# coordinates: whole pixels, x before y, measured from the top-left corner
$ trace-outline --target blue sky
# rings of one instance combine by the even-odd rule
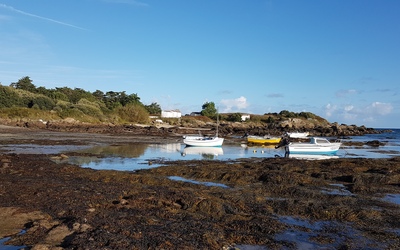
[[[36,86],[81,88],[90,91],[125,91],[129,94],[136,93],[146,105],[156,102],[164,109],[179,109],[184,114],[200,110],[205,102],[215,102],[220,112],[242,112],[260,114],[285,110],[296,112],[311,112],[321,116],[332,122],[361,125],[378,128],[400,128],[400,1],[396,0],[217,0],[171,0],[167,1],[145,0],[0,0],[0,84],[8,85],[28,75]]]

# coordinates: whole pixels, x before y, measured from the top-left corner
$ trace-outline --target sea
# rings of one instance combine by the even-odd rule
[[[65,159],[53,159],[58,162],[67,161],[70,163],[79,165],[86,168],[100,169],[108,169],[126,171],[131,171],[152,168],[160,166],[166,161],[184,160],[238,160],[246,158],[268,158],[287,157],[283,149],[277,149],[273,146],[249,146],[245,143],[239,145],[230,143],[226,143],[221,147],[186,147],[181,141],[176,143],[160,144],[150,144],[104,145],[100,144],[80,146],[74,145],[46,145],[24,144],[16,144],[0,145],[0,152],[5,153],[56,154],[64,154],[68,156],[71,152],[83,153],[91,156],[71,156]],[[331,158],[388,158],[400,156],[400,129],[376,129],[383,132],[382,133],[340,138],[344,144],[334,156],[326,156],[292,155],[296,158],[304,160],[315,160]],[[378,141],[383,145],[376,147],[367,145],[366,142]],[[327,138],[332,140],[338,138]],[[349,142],[348,146],[345,142]]]
[[[381,133],[373,134],[368,134],[361,136],[353,136],[342,139],[343,142],[361,142],[361,143],[377,141],[383,144],[382,146],[376,147],[366,145],[358,146],[343,146],[338,153],[339,157],[350,157],[373,158],[388,158],[396,156],[400,156],[400,129],[385,129],[379,128],[375,130],[381,131]]]

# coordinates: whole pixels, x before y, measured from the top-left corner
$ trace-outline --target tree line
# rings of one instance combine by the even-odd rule
[[[0,117],[16,118],[17,117],[31,117],[47,115],[50,119],[65,118],[70,117],[81,121],[94,122],[111,122],[120,123],[129,122],[146,123],[150,122],[150,115],[161,115],[161,106],[156,102],[146,105],[141,102],[140,98],[136,93],[128,94],[124,91],[119,92],[113,91],[109,91],[105,92],[98,90],[90,92],[80,88],[58,87],[51,89],[35,86],[28,75],[7,86],[0,85],[0,107],[2,110]],[[270,113],[262,115],[252,115],[250,120],[268,123],[273,123],[281,119],[296,118],[311,119],[319,117],[309,112],[303,112],[297,113],[284,110],[279,113]],[[219,114],[214,102],[207,102],[202,105],[200,114],[213,120],[217,119],[234,122],[242,122],[242,113]]]
[[[143,121],[148,119],[149,114],[161,115],[161,106],[157,103],[152,103],[149,105],[145,105],[141,102],[140,98],[136,93],[128,94],[124,91],[120,92],[112,91],[105,92],[98,90],[90,92],[80,88],[59,87],[52,89],[48,89],[44,87],[36,87],[30,77],[26,76],[12,83],[8,86],[4,86],[0,84],[0,108],[27,108],[35,110],[50,111],[57,112],[60,117],[64,117],[73,114],[78,114],[96,117],[101,121],[111,117],[116,114],[123,120],[131,121],[135,117]]]

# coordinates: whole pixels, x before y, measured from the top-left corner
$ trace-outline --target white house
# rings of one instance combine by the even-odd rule
[[[250,118],[250,114],[241,114],[241,120],[244,121],[251,119]]]
[[[178,110],[165,110],[164,112],[164,109],[161,113],[161,117],[164,118],[181,118],[181,116],[182,116],[180,111]]]

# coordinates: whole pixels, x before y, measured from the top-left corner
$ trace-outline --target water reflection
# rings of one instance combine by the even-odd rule
[[[135,157],[133,158],[139,157],[144,154],[148,146],[149,145],[143,144],[130,144],[126,145],[106,145],[108,146],[101,145],[78,151],[81,153],[93,154],[98,155],[108,156],[129,157]]]
[[[189,179],[183,178],[184,177],[175,176],[172,176],[168,177],[170,180],[186,182],[196,184],[208,186],[213,186],[225,188],[228,188],[228,186],[224,184],[217,183],[211,182],[202,182]]]
[[[181,155],[185,157],[187,155],[201,155],[203,158],[208,159],[214,159],[221,155],[223,155],[223,151],[222,147],[192,147],[188,146],[190,147],[186,147],[182,150]]]
[[[187,147],[183,144],[179,143],[174,143],[170,144],[138,144],[116,145],[97,145],[90,148],[75,150],[72,152],[82,153],[90,156],[73,156],[66,159],[68,162],[89,168],[98,169],[110,169],[128,171],[158,167],[164,160],[232,160],[240,158],[259,157],[275,157],[275,155],[284,153],[284,151],[270,147],[247,147],[231,145],[222,147]],[[69,152],[64,153],[68,155]]]
[[[25,144],[10,144],[0,145],[0,152],[8,154],[11,153],[23,154],[27,153],[34,154],[63,154],[70,156],[67,161],[85,167],[92,167],[98,169],[126,169],[133,170],[158,166],[149,162],[161,162],[165,160],[229,160],[236,160],[242,158],[266,158],[285,157],[285,151],[283,148],[277,149],[272,145],[254,145],[250,146],[246,144],[236,145],[224,145],[221,147],[204,148],[194,147],[186,147],[181,143],[154,144],[140,143],[132,143],[128,144],[118,144],[108,145],[104,144],[82,145],[47,145]],[[352,158],[388,158],[400,155],[400,146],[396,139],[396,143],[392,142],[378,148],[364,147],[355,148],[353,147],[346,147],[340,148],[336,155],[332,156],[308,155],[299,154],[287,156],[291,158],[304,159]],[[81,157],[70,157],[72,152],[86,155]]]
[[[339,156],[335,155],[327,155],[309,154],[289,154],[288,157],[291,158],[307,160],[319,160],[332,159],[339,158]]]

